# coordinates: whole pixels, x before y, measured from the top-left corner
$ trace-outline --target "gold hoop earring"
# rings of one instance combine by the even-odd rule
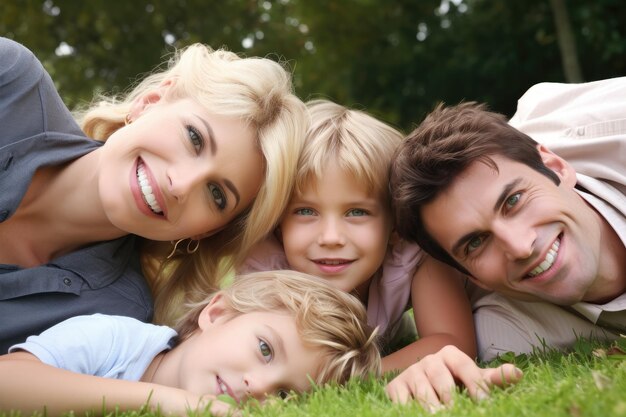
[[[124,119],[125,126],[131,125],[132,121],[130,118],[130,114],[127,114]]]
[[[175,242],[173,241],[171,241],[172,246],[173,244],[173,248],[172,250],[166,258],[166,259],[170,259],[175,253],[177,249],[177,247],[184,239],[183,240],[182,238]]]
[[[188,254],[192,254],[196,252],[199,248],[200,242],[199,240],[190,239],[187,245],[187,252]],[[194,244],[195,242],[195,246]]]

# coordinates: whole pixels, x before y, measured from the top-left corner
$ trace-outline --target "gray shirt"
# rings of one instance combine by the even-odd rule
[[[138,238],[127,236],[119,239],[93,244],[39,266],[31,268],[0,264],[0,354],[6,353],[9,346],[24,341],[27,336],[40,333],[47,328],[72,316],[97,313],[131,316],[142,321],[151,321],[153,310],[150,291],[142,275],[136,246]],[[30,184],[36,170],[41,167],[61,164],[75,159],[101,146],[102,142],[91,140],[84,135],[57,93],[49,76],[35,56],[21,44],[0,37],[0,222],[5,221],[16,211]]]

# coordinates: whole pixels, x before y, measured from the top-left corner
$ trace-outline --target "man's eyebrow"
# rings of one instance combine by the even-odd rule
[[[195,115],[204,125],[208,133],[208,139],[210,151],[213,156],[217,151],[217,147],[214,133],[209,123],[203,118],[200,115],[196,114]]]
[[[283,357],[282,361],[287,362],[288,360],[288,355],[284,345],[283,339],[277,331],[272,327],[266,324],[265,326],[271,336],[270,338],[274,349],[274,354],[280,353]]]
[[[235,197],[236,200],[235,207],[239,204],[240,200],[240,195],[237,189],[233,183],[229,180],[228,179],[224,179],[223,181],[227,188],[229,188]]]
[[[495,212],[499,211],[500,208],[503,203],[508,197],[512,189],[516,188],[523,179],[519,177],[505,185],[498,197],[493,207],[493,211]],[[459,238],[452,248],[452,253],[458,255],[459,251],[464,247],[466,243],[472,239],[478,234],[475,230],[466,234]]]
[[[522,177],[519,177],[506,184],[495,203],[493,209],[494,213],[498,211],[500,207],[509,195],[512,189],[513,189],[522,181]]]

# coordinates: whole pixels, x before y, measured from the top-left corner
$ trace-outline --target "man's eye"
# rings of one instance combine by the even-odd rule
[[[187,125],[186,127],[188,134],[189,139],[190,141],[197,153],[199,153],[202,151],[204,144],[203,138],[199,131],[194,127],[190,125]]]
[[[210,184],[208,185],[211,196],[211,197],[215,203],[219,210],[224,210],[225,206],[226,208],[227,202],[226,197],[222,189],[218,186],[214,184]]]
[[[505,202],[506,209],[510,209],[512,208],[520,201],[521,197],[521,193],[515,193],[508,197]]]
[[[367,212],[365,210],[356,208],[348,211],[347,216],[350,217],[356,217],[363,216],[367,215]]]
[[[470,253],[474,251],[479,248],[482,244],[484,240],[484,236],[483,235],[479,235],[472,238],[468,243],[466,247],[466,253]]]
[[[269,344],[264,341],[260,339],[259,340],[259,349],[263,357],[266,361],[266,362],[270,362],[271,361],[273,357],[273,353],[271,348]]]
[[[296,215],[306,216],[310,216],[314,215],[314,211],[310,208],[302,208],[295,210],[295,212]]]

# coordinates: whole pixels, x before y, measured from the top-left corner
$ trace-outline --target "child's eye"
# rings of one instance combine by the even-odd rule
[[[187,125],[186,127],[188,134],[189,140],[198,154],[201,153],[202,150],[204,146],[204,141],[202,136],[200,132],[194,127],[190,125]]]
[[[521,197],[521,193],[517,193],[513,194],[508,197],[505,202],[505,206],[507,210],[511,209],[520,201]]]
[[[289,392],[283,389],[280,389],[277,394],[281,399],[286,400],[288,398],[289,394]]]
[[[227,200],[222,188],[212,183],[208,185],[208,186],[211,197],[220,211],[224,210],[227,204]]]
[[[365,216],[369,213],[365,210],[357,208],[356,208],[348,211],[347,216],[350,217],[354,217]]]
[[[259,339],[259,350],[261,354],[266,361],[266,362],[270,362],[273,358],[273,353],[271,348],[270,345],[261,339]]]
[[[296,215],[306,216],[310,216],[314,215],[314,211],[310,208],[302,208],[295,210],[295,212]]]

